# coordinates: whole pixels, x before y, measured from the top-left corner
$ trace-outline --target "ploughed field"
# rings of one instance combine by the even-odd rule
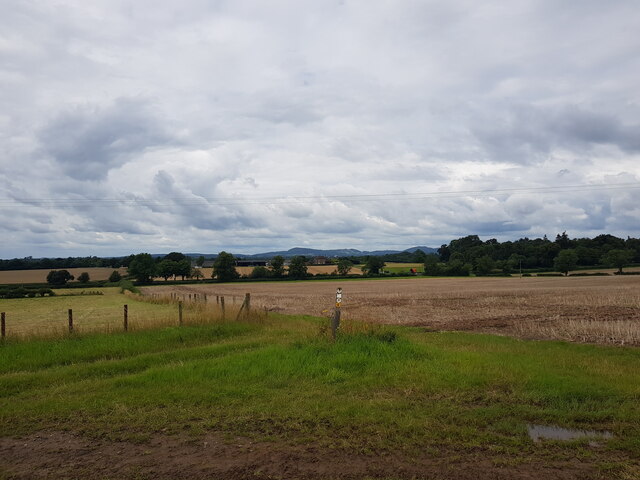
[[[225,296],[225,301],[240,303],[245,293],[251,293],[252,306],[279,313],[329,316],[334,305],[336,288],[343,287],[342,319],[346,322],[356,320],[424,327],[435,330],[460,330],[502,334],[524,338],[545,339],[560,339],[580,342],[629,345],[640,345],[640,276],[610,276],[603,277],[421,278],[370,280],[318,281],[155,286],[144,288],[146,294],[171,295],[207,294],[210,302],[215,300],[215,296]]]

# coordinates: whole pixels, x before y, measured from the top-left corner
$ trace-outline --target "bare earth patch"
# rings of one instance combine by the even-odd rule
[[[159,286],[146,288],[144,292],[165,295],[174,292],[188,296],[189,293],[207,293],[209,301],[215,301],[215,295],[224,295],[227,302],[240,302],[245,292],[251,293],[253,306],[280,313],[322,316],[327,314],[333,306],[337,286],[343,287],[343,319],[418,326],[436,330],[463,330],[509,335],[523,338],[556,339],[583,342],[625,345],[640,345],[640,276],[612,276],[608,277],[486,278],[420,278],[359,281],[321,281],[217,284],[178,286]]]
[[[41,432],[24,438],[0,438],[0,478],[13,479],[160,479],[263,479],[271,478],[308,479],[405,478],[474,480],[491,479],[585,479],[606,478],[594,465],[596,459],[611,462],[604,452],[594,451],[588,463],[556,453],[546,461],[527,454],[521,458],[492,457],[485,452],[425,452],[410,456],[402,453],[386,452],[374,452],[365,454],[337,449],[323,449],[311,444],[294,445],[282,443],[253,442],[245,438],[225,439],[222,435],[210,433],[202,438],[179,438],[158,434],[145,443],[90,439],[68,432]],[[616,459],[619,464],[625,463],[625,459]]]

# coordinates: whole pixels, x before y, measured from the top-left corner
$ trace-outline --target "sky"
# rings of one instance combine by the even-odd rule
[[[297,247],[323,248],[402,249],[418,245],[437,247],[459,237],[473,234],[502,241],[555,235],[565,230],[571,238],[609,234],[640,237],[640,9],[636,0],[514,0],[506,1],[352,0],[186,0],[179,2],[155,0],[0,0],[0,257],[114,255],[147,252],[255,253]]]

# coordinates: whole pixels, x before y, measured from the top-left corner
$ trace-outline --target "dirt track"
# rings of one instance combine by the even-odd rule
[[[203,438],[178,438],[157,434],[148,442],[140,444],[120,441],[96,440],[65,432],[42,432],[20,439],[0,438],[0,478],[27,480],[36,479],[161,479],[219,479],[223,480],[252,479],[257,480],[278,478],[295,479],[362,479],[389,478],[479,480],[536,480],[541,478],[575,480],[602,478],[591,462],[587,463],[559,454],[545,461],[524,458],[517,462],[506,462],[487,451],[449,451],[412,454],[391,451],[363,453],[334,449],[320,448],[312,444],[257,443],[245,438],[226,439],[220,435],[209,433]],[[606,452],[594,448],[592,460],[612,461]],[[10,469],[10,473],[4,475],[2,468]]]

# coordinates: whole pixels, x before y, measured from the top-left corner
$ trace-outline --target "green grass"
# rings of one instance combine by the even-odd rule
[[[0,436],[50,429],[67,429],[93,435],[143,440],[156,431],[199,434],[211,430],[298,442],[312,439],[320,444],[362,450],[393,448],[410,452],[428,448],[488,449],[497,454],[534,450],[526,434],[526,423],[549,424],[593,430],[609,430],[615,435],[606,448],[631,456],[640,454],[640,349],[578,345],[555,342],[528,342],[495,336],[460,333],[425,333],[416,329],[351,327],[334,344],[322,332],[321,319],[277,316],[264,323],[226,323],[204,326],[175,327],[130,333],[81,335],[73,338],[7,342],[0,347]],[[587,442],[575,442],[561,448],[584,450]]]

